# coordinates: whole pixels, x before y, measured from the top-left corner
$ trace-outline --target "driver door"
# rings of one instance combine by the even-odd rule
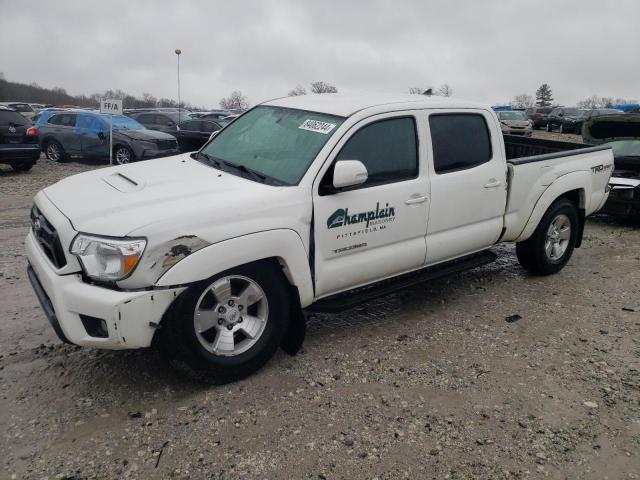
[[[419,119],[413,115],[395,113],[375,116],[360,122],[337,145],[328,167],[314,188],[315,281],[316,297],[325,296],[421,267],[425,264],[429,184],[425,163],[421,158],[418,137]],[[333,164],[339,160],[360,160],[368,170],[368,180],[363,184],[341,190],[333,190]]]

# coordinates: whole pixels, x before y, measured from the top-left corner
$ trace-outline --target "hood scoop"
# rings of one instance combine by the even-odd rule
[[[138,191],[144,189],[144,182],[134,179],[122,173],[118,172],[102,177],[102,180],[109,185],[119,191],[123,193],[128,193]]]

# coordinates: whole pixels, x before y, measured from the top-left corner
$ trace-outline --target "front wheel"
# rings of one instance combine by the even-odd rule
[[[132,151],[129,147],[125,146],[117,146],[114,150],[113,157],[116,164],[122,165],[130,163],[134,160],[134,156]]]
[[[559,127],[559,132],[560,134],[564,134],[564,125],[562,122]]]
[[[257,264],[232,269],[192,285],[179,297],[166,314],[160,334],[161,347],[173,365],[196,379],[214,384],[222,384],[242,379],[262,367],[273,355],[280,344],[289,322],[289,305],[283,275],[269,264]]]
[[[517,257],[521,265],[530,272],[540,275],[547,275],[559,272],[571,258],[577,239],[579,223],[576,205],[562,197],[551,205],[541,220],[538,226],[530,238],[516,244]]]
[[[546,126],[546,130],[547,132],[551,132],[552,131],[550,123],[547,123]]]

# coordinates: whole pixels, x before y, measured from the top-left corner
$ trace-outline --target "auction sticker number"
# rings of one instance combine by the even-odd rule
[[[324,134],[328,134],[337,125],[329,123],[310,119],[306,119],[299,128],[305,130],[311,131]]]

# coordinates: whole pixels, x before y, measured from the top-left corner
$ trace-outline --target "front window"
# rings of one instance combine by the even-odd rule
[[[202,153],[216,160],[237,166],[244,167],[281,183],[290,185],[297,184],[302,178],[320,150],[344,120],[340,117],[312,112],[268,106],[259,106],[249,111],[221,130],[219,134],[202,149]]]
[[[576,117],[580,115],[581,111],[577,109],[564,109],[563,113],[566,116]]]
[[[524,113],[519,111],[510,111],[506,112],[499,112],[499,116],[500,120],[528,120],[528,119]]]

